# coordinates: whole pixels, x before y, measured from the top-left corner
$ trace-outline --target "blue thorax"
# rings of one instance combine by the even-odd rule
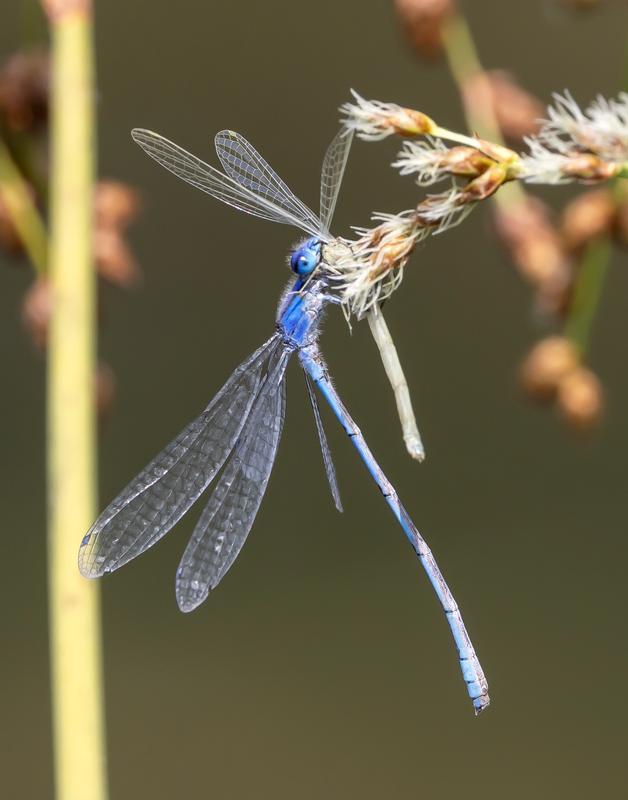
[[[308,277],[297,277],[296,281],[288,286],[280,302],[276,320],[277,328],[281,332],[285,342],[291,346],[299,348],[309,344],[317,338],[320,323],[324,308],[329,298],[326,290],[327,286],[325,279],[312,278]]]

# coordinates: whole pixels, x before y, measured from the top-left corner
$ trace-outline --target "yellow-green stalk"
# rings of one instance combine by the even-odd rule
[[[56,800],[103,800],[107,797],[98,586],[81,578],[77,566],[77,547],[96,514],[96,455],[93,392],[95,357],[95,280],[92,262],[92,200],[95,166],[94,101],[91,7],[85,0],[43,0],[50,22],[52,45],[51,231],[49,271],[53,295],[53,306],[48,355],[48,412],[49,594]]]

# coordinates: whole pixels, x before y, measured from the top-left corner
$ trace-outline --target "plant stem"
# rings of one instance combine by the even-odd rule
[[[94,517],[96,488],[93,386],[95,359],[95,280],[92,265],[92,200],[94,173],[94,130],[91,10],[85,3],[45,1],[51,27],[53,63],[51,170],[51,229],[50,274],[53,302],[48,361],[48,417],[49,591],[53,724],[57,800],[106,800],[106,779],[98,585],[81,578],[76,563],[79,542]]]
[[[589,243],[579,267],[568,317],[566,321],[564,331],[566,336],[571,339],[578,349],[582,358],[586,358],[590,347],[592,325],[599,306],[612,252],[612,246],[608,237],[602,237]]]
[[[4,140],[0,136],[0,198],[34,268],[40,276],[44,274],[46,270],[47,247],[45,226],[34,203],[32,195],[27,184],[14,161]]]

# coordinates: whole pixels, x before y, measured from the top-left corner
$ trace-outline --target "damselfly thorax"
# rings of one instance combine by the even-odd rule
[[[317,338],[320,324],[327,303],[341,304],[341,297],[337,287],[338,280],[335,276],[334,267],[339,260],[346,257],[350,251],[347,245],[336,238],[326,242],[312,237],[298,244],[291,252],[289,259],[290,268],[297,275],[296,280],[288,285],[279,303],[276,321],[278,329],[288,344],[296,348],[306,346]]]

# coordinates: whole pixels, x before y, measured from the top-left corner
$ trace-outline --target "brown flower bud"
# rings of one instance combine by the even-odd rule
[[[561,229],[563,240],[568,250],[572,252],[579,252],[590,242],[597,237],[610,233],[615,219],[616,205],[611,191],[605,188],[601,188],[584,192],[568,203],[562,214]]]
[[[94,200],[94,206],[96,226],[100,228],[105,227],[126,228],[137,216],[140,206],[139,196],[136,190],[123,182],[112,180],[100,180],[96,186]]]
[[[93,239],[94,257],[98,273],[106,280],[123,288],[130,288],[137,285],[140,281],[141,275],[139,267],[121,232],[115,228],[96,228]]]
[[[603,391],[600,381],[592,371],[584,367],[579,368],[567,374],[562,378],[558,387],[557,403],[560,414],[572,427],[581,430],[587,430],[598,422],[603,410]]]
[[[496,164],[487,169],[480,175],[468,183],[460,192],[461,203],[481,201],[493,195],[504,182],[506,178],[506,170],[502,164]]]
[[[380,276],[394,269],[401,269],[405,264],[415,245],[415,240],[411,237],[406,237],[400,236],[395,239],[387,242],[379,247],[378,251],[373,255],[374,266],[369,273],[369,278],[373,281],[377,280]]]
[[[552,310],[556,310],[561,305],[563,295],[571,280],[571,266],[562,245],[561,239],[550,217],[547,207],[537,199],[526,196],[524,201],[505,207],[494,207],[497,234],[506,248],[515,265],[524,277],[541,292],[544,304]]]
[[[462,146],[455,146],[444,151],[443,152],[439,162],[440,168],[450,174],[462,177],[474,178],[482,174],[490,167],[494,165],[494,161],[482,152],[472,147]]]
[[[397,134],[401,136],[421,136],[432,133],[436,127],[434,121],[429,117],[421,112],[407,108],[401,108],[396,113],[388,115],[387,122],[388,126]]]
[[[41,349],[45,348],[47,341],[49,326],[52,310],[52,296],[49,281],[44,278],[37,278],[31,285],[25,294],[22,305],[22,321],[34,344]]]
[[[411,46],[419,57],[433,60],[441,54],[443,47],[443,34],[444,26],[455,11],[455,0],[395,0],[395,9]]]
[[[519,140],[538,131],[540,119],[544,116],[545,108],[540,101],[517,84],[513,77],[503,70],[475,72],[464,81],[463,96],[466,108],[480,117],[492,114],[504,135],[511,140]]]
[[[544,339],[535,345],[525,358],[520,369],[520,380],[525,391],[531,398],[541,401],[547,401],[554,398],[559,386],[566,376],[579,368],[579,355],[577,349],[571,341],[562,337],[556,336]]]
[[[579,180],[595,182],[607,180],[617,174],[618,170],[618,165],[604,160],[592,153],[582,153],[574,152],[569,158],[562,170],[565,176],[575,178]]]
[[[19,52],[9,58],[0,71],[0,116],[4,121],[8,128],[18,132],[38,130],[47,124],[48,112],[49,82],[49,61],[47,53],[40,51]]]
[[[489,141],[478,138],[479,147],[482,153],[488,156],[494,161],[500,164],[511,164],[520,160],[518,154],[511,149],[501,144],[497,144]]]

